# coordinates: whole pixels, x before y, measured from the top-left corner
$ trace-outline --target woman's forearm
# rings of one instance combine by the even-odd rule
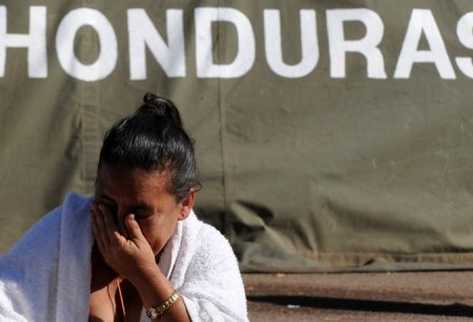
[[[170,282],[166,278],[157,265],[156,266],[148,269],[131,280],[135,287],[139,293],[144,306],[147,309],[158,306],[170,298],[174,291],[175,291]],[[156,321],[177,322],[190,322],[191,320],[187,312],[184,302],[180,296],[177,301],[164,313],[160,319],[156,319]]]

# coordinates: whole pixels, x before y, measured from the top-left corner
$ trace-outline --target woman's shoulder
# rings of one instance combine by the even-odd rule
[[[66,210],[75,213],[80,213],[88,208],[91,198],[81,194],[75,193],[68,193],[64,199],[63,203],[47,213],[24,233],[20,239],[15,243],[8,253],[9,254],[28,254],[35,251],[40,246],[43,248],[55,248],[58,241],[62,217]]]
[[[215,265],[216,262],[227,262],[232,266],[237,264],[237,260],[229,241],[221,232],[214,227],[196,218],[190,220],[195,221],[191,224],[196,226],[195,239],[195,251],[193,260],[194,264],[198,262],[202,265]]]
[[[74,192],[68,192],[65,197],[63,203],[60,207],[66,207],[70,209],[71,210],[78,211],[82,210],[90,205],[91,200],[92,201],[93,197],[85,195],[80,193]]]
[[[14,256],[21,255],[26,256],[34,254],[38,247],[47,248],[45,249],[54,248],[59,236],[53,232],[59,231],[60,224],[61,206],[59,206],[50,211],[28,229],[21,237],[18,241],[16,241],[10,250],[6,255]]]

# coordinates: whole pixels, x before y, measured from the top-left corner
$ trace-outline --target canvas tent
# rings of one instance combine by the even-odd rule
[[[473,90],[473,4],[469,1],[310,1],[306,0],[218,1],[38,1],[29,2],[6,0],[0,3],[0,251],[5,251],[23,232],[49,210],[58,205],[68,190],[93,194],[97,158],[104,131],[116,120],[134,110],[147,90],[171,98],[181,110],[186,125],[196,142],[197,155],[204,189],[199,193],[197,213],[225,233],[230,238],[244,271],[286,271],[291,272],[465,268],[473,266],[473,175]]]

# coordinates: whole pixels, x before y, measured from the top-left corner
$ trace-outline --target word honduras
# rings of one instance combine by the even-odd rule
[[[198,78],[236,78],[245,75],[252,67],[255,61],[255,38],[251,22],[241,11],[233,8],[199,7],[194,10],[196,72]],[[118,60],[117,39],[113,26],[101,12],[90,8],[79,8],[66,13],[58,27],[55,41],[58,60],[61,66],[68,75],[84,81],[97,81],[105,78],[113,72]],[[384,28],[383,21],[376,12],[368,9],[333,9],[326,12],[331,78],[346,78],[346,57],[348,53],[359,53],[365,57],[368,78],[387,79],[382,52],[378,47],[383,38]],[[148,49],[168,77],[186,77],[185,43],[183,11],[178,9],[166,9],[166,42],[144,9],[127,9],[127,18],[129,49],[129,71],[131,80],[142,80],[147,78],[147,65],[146,54]],[[456,75],[437,24],[430,10],[413,9],[393,76],[400,79],[409,78],[414,64],[419,63],[432,63],[442,79],[455,79]],[[301,43],[301,60],[295,64],[284,63],[281,39],[281,15],[278,9],[266,9],[263,13],[265,56],[270,69],[277,75],[288,78],[305,77],[316,68],[319,58],[316,16],[315,10],[304,9],[299,11]],[[31,6],[29,14],[29,34],[7,33],[7,11],[5,6],[0,6],[0,77],[4,77],[7,48],[27,48],[28,76],[32,78],[46,78],[48,74],[48,62],[46,32],[47,8],[43,6]],[[219,64],[214,61],[213,50],[212,24],[218,22],[231,23],[235,28],[238,47],[231,63]],[[74,53],[74,43],[77,32],[84,26],[91,26],[98,35],[100,51],[94,62],[89,64],[82,63]],[[457,36],[463,46],[473,50],[473,13],[466,13],[457,23]],[[366,32],[361,39],[349,40],[344,37],[345,22],[358,22],[365,26]],[[473,78],[473,65],[471,57],[457,57],[455,61],[459,69],[468,77]],[[429,46],[428,50],[418,50],[423,35]]]

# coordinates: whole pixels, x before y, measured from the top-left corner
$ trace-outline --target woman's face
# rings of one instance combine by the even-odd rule
[[[127,215],[134,214],[137,221],[145,237],[157,256],[174,233],[177,221],[187,218],[194,204],[195,192],[191,191],[183,201],[177,203],[174,195],[170,194],[167,190],[170,178],[170,171],[147,171],[139,168],[131,169],[126,167],[102,165],[98,171],[95,198],[95,202],[103,207],[115,220],[121,233],[126,236],[125,219]]]

